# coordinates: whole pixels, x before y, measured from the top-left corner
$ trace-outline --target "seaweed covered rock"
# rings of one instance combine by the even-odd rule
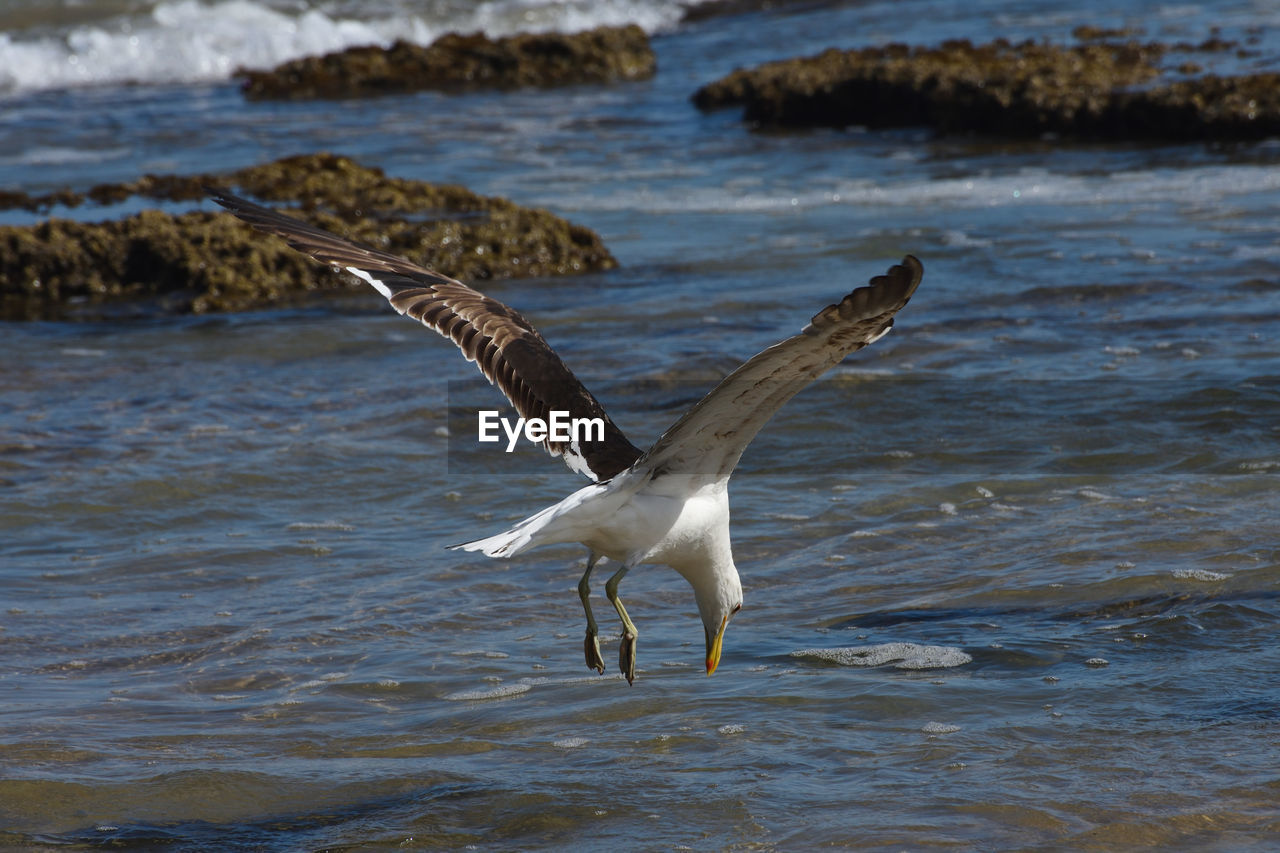
[[[243,91],[249,98],[336,98],[411,91],[423,89],[510,88],[641,79],[653,75],[656,62],[646,34],[636,25],[601,28],[574,34],[522,34],[493,40],[479,33],[468,35],[448,34],[426,47],[399,40],[390,47],[368,46],[287,62],[270,71],[243,71]]]
[[[1253,140],[1280,135],[1280,72],[1228,76],[1206,75],[1198,78],[1173,82],[1144,91],[1119,93],[1114,99],[1106,125],[1112,137],[1175,140]]]
[[[61,319],[144,313],[198,313],[252,309],[295,302],[306,292],[364,287],[353,279],[314,262],[223,212],[193,211],[176,215],[149,209],[126,219],[96,223],[51,219],[33,226],[0,226],[0,317],[7,319]],[[220,176],[148,177],[132,184],[97,187],[89,193],[97,200],[118,200],[136,195],[173,200],[203,198],[205,185],[215,184],[271,202],[292,201],[297,205],[288,211],[319,226],[465,280],[568,274],[611,268],[617,264],[595,233],[541,210],[523,208],[505,199],[481,196],[463,188],[396,179],[342,157],[324,154],[290,158]]]
[[[745,119],[762,126],[793,127],[865,125],[871,127],[924,125],[945,132],[974,132],[1029,138],[1049,133],[1091,138],[1183,140],[1204,139],[1255,139],[1280,133],[1280,75],[1269,73],[1224,77],[1212,75],[1163,83],[1160,62],[1170,51],[1219,50],[1224,46],[1215,40],[1200,47],[1151,43],[1090,43],[1066,47],[1030,42],[1016,44],[1001,40],[979,46],[959,39],[934,48],[893,45],[844,51],[830,49],[816,56],[768,63],[751,70],[739,70],[695,92],[694,103],[703,111],[741,104]]]

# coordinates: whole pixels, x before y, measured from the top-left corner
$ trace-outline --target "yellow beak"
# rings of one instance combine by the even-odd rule
[[[712,675],[718,666],[721,657],[723,640],[728,618],[724,616],[720,626],[713,638],[708,632],[707,641],[706,671],[708,676]]]

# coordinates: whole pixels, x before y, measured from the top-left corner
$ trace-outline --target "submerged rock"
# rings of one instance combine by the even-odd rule
[[[816,56],[773,62],[748,70],[739,70],[698,90],[692,100],[703,111],[741,104],[745,119],[765,127],[928,126],[943,132],[972,132],[1027,137],[1055,134],[1104,139],[1256,139],[1280,133],[1280,75],[1269,73],[1225,77],[1213,75],[1162,83],[1161,59],[1171,52],[1227,50],[1230,44],[1214,40],[1199,46],[1150,43],[1091,43],[1066,47],[1030,42],[1015,44],[1001,39],[981,46],[960,39],[932,48],[893,45],[845,51],[830,49]]]
[[[120,220],[90,223],[54,218],[33,226],[0,226],[0,319],[91,319],[109,315],[235,311],[292,303],[309,291],[365,288],[364,284],[315,262],[224,212],[195,211],[173,215],[155,209]],[[269,202],[294,201],[299,205],[288,212],[341,235],[392,252],[462,280],[569,274],[611,268],[617,264],[594,232],[541,210],[524,208],[502,198],[480,196],[464,188],[397,179],[343,157],[323,154],[290,158],[224,175],[147,177],[131,184],[96,187],[88,194],[101,204],[139,196],[176,201],[205,198],[204,186],[213,184]]]
[[[493,40],[481,34],[448,34],[426,47],[399,40],[390,47],[368,46],[287,62],[269,71],[243,71],[243,91],[249,98],[334,98],[403,92],[425,89],[510,88],[643,79],[653,75],[657,64],[645,32],[636,25],[601,28],[574,34],[522,34]]]

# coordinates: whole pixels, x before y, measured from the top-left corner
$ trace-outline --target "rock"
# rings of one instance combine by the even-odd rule
[[[1262,73],[1246,75],[1226,76],[1210,75],[1160,86],[1144,92],[1120,93],[1111,112],[1109,126],[1113,138],[1150,138],[1168,140],[1255,140],[1280,134],[1280,73]]]
[[[53,218],[34,226],[0,226],[0,319],[91,319],[106,316],[246,310],[293,303],[310,291],[367,287],[350,276],[332,271],[223,212],[194,211],[177,215],[151,210],[120,220],[92,223]],[[204,199],[204,185],[214,184],[270,202],[296,200],[292,214],[347,237],[405,257],[463,280],[569,274],[611,268],[617,264],[596,234],[544,211],[520,207],[505,199],[481,196],[463,188],[396,179],[343,157],[321,154],[286,159],[222,176],[148,176],[131,184],[96,187],[88,194],[99,202],[118,201],[137,195],[170,200]]]
[[[750,70],[739,70],[698,90],[692,100],[703,111],[742,104],[746,120],[765,127],[859,126],[876,127],[924,125],[945,133],[983,133],[1025,138],[1053,134],[1100,139],[1256,139],[1280,133],[1280,75],[1269,73],[1224,77],[1211,75],[1165,83],[1159,61],[1171,52],[1228,50],[1232,45],[1215,39],[1200,45],[1145,43],[1090,43],[1067,47],[1030,42],[1015,44],[1002,40],[976,46],[967,41],[950,41],[934,49],[893,45],[845,51],[830,49],[816,56],[769,63]]]
[[[493,40],[481,34],[450,34],[425,47],[399,40],[389,48],[367,46],[291,61],[269,71],[241,71],[246,97],[286,99],[351,97],[432,89],[512,88],[641,79],[652,76],[657,65],[646,34],[636,25],[621,27],[603,27],[575,34],[522,34]]]

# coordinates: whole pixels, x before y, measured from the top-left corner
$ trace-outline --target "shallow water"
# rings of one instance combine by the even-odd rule
[[[664,567],[637,568],[621,588],[641,631],[637,684],[584,669],[578,548],[548,548],[506,563],[446,551],[443,546],[501,530],[582,482],[535,450],[479,446],[468,433],[486,390],[451,348],[370,297],[333,297],[298,310],[124,324],[3,324],[0,338],[0,847],[276,850],[414,847],[673,848],[1269,849],[1280,826],[1280,657],[1274,639],[1280,615],[1280,256],[1280,146],[1126,146],[933,138],[923,131],[750,134],[730,112],[701,116],[686,101],[694,88],[739,65],[841,45],[999,36],[1064,38],[1075,24],[1138,25],[1157,38],[1257,37],[1261,68],[1280,55],[1268,7],[1125,4],[1077,8],[988,4],[796,4],[657,27],[658,77],[630,86],[305,104],[245,104],[231,83],[165,79],[131,87],[21,88],[9,94],[0,139],[0,185],[34,193],[160,173],[231,169],[306,150],[332,149],[406,177],[454,182],[548,208],[600,231],[623,265],[607,274],[487,285],[534,320],[637,444],[646,445],[725,372],[909,251],[924,260],[926,279],[893,333],[796,398],[750,447],[732,484],[735,551],[746,595],[715,677],[702,675],[702,634],[686,582]],[[204,15],[191,37],[246,13],[247,3]]]

